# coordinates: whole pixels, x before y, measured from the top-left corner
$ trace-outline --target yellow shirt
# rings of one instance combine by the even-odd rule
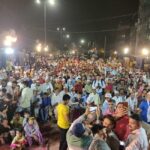
[[[64,116],[69,116],[69,107],[63,104],[59,104],[57,107],[57,118],[58,116],[57,124],[60,128],[67,129],[69,128],[69,121],[65,119],[67,118]]]

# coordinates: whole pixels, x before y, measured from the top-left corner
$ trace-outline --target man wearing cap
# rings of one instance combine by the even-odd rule
[[[91,92],[87,99],[87,104],[93,105],[91,104],[93,104],[97,106],[99,106],[101,104],[99,95],[96,93],[96,88],[93,88],[92,93]]]
[[[105,100],[102,106],[102,113],[104,114],[107,110],[109,107],[108,103],[111,98],[112,97],[110,93],[106,93],[105,96]]]
[[[130,133],[127,139],[126,143],[125,150],[147,150],[148,148],[148,141],[147,136],[145,131],[142,127],[141,125],[141,121],[140,117],[136,114],[132,114],[134,115],[130,116],[129,121],[129,127]]]
[[[88,150],[89,147],[92,141],[92,136],[91,138],[89,131],[90,133],[89,127],[88,129],[89,125],[92,126],[92,122],[94,125],[96,118],[96,114],[92,113],[90,113],[89,109],[87,106],[86,112],[81,116],[73,122],[67,133],[67,142],[69,149],[70,150]],[[87,126],[88,124],[88,128]]]

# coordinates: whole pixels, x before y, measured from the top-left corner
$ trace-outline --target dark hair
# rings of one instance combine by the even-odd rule
[[[29,85],[28,81],[23,81],[23,83],[27,88]]]
[[[21,133],[23,133],[24,130],[21,128],[16,128],[15,131],[17,131]]]
[[[63,97],[63,101],[71,100],[70,99],[71,97],[67,94],[66,93]]]
[[[19,112],[15,112],[14,115],[20,115],[20,113]]]
[[[103,118],[103,122],[105,118],[106,119],[110,120],[113,126],[114,129],[116,125],[116,123],[115,118],[111,115],[105,115]]]
[[[2,88],[2,92],[5,93],[7,92],[6,88]]]
[[[96,124],[91,128],[91,130],[94,135],[104,128],[102,125]]]
[[[6,98],[10,100],[13,98],[11,94],[9,93],[7,93]]]
[[[14,81],[11,83],[16,84],[17,84],[17,81]]]
[[[138,121],[136,122],[141,122],[142,121],[141,117],[137,114],[133,113],[135,114],[133,114],[129,117],[132,118],[132,119]]]

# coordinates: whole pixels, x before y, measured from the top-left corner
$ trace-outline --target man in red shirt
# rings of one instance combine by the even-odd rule
[[[117,104],[116,110],[114,116],[116,119],[116,125],[114,131],[118,137],[120,141],[125,141],[127,138],[129,134],[129,130],[128,126],[129,120],[128,113],[127,109],[128,110],[127,106],[125,106],[125,103],[121,102]]]

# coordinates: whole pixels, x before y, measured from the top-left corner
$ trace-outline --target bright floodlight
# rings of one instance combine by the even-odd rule
[[[83,39],[79,42],[82,44],[86,43],[85,42],[85,40]]]
[[[124,50],[124,54],[128,54],[129,52],[129,48],[125,48]]]
[[[55,4],[55,0],[49,0],[50,5],[54,6]]]
[[[12,37],[12,42],[17,42],[17,37]]]
[[[6,48],[5,51],[5,53],[9,55],[9,54],[13,54],[14,53],[14,49],[10,48]]]
[[[38,4],[41,4],[41,0],[36,0],[37,5]]]
[[[45,53],[46,52],[48,51],[48,47],[47,45],[44,49]]]
[[[17,41],[17,37],[13,37],[8,35],[8,36],[5,37],[4,44],[6,46],[11,46],[13,44],[11,43],[15,43]]]
[[[143,47],[142,54],[146,56],[146,55],[150,54],[149,53],[148,49],[144,48]]]
[[[57,27],[57,31],[61,30],[59,29],[61,28]]]
[[[63,27],[63,31],[67,30],[65,29],[67,28]]]
[[[72,54],[75,54],[75,51],[73,49]]]
[[[9,40],[5,39],[4,44],[6,46],[11,46],[12,44],[13,43]]]
[[[117,55],[119,53],[116,51],[114,51],[114,54]]]
[[[69,33],[68,35],[67,33],[66,38],[69,39],[70,37]]]
[[[39,52],[41,52],[42,48],[42,44],[40,43],[36,46],[36,50]]]

